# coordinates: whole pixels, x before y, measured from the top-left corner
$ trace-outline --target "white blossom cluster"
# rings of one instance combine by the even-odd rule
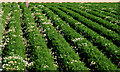
[[[28,28],[24,31],[27,32],[28,31],[29,32],[34,31],[34,27],[36,27],[32,24],[30,24],[34,26],[26,27]]]
[[[83,40],[85,38],[79,37],[81,38],[76,38],[72,40],[74,42],[79,40]]]
[[[100,10],[105,10],[107,8],[103,8]]]
[[[105,47],[106,46],[110,45],[110,43],[105,43]]]
[[[13,11],[17,11],[19,10],[15,10]]]
[[[44,7],[44,5],[37,5],[40,7]]]
[[[106,16],[105,19],[110,18],[110,16]]]
[[[44,68],[48,68],[50,66],[46,65],[44,66],[42,67]]]
[[[110,8],[108,9],[112,9],[114,8]]]
[[[27,29],[30,29],[35,27],[33,26],[29,26],[31,27],[27,27]]]
[[[8,16],[11,16],[12,10],[9,14],[8,12]]]
[[[41,23],[44,24],[52,24],[49,22],[43,22],[45,23]]]
[[[41,13],[35,13],[36,15],[40,15]],[[40,16],[40,17],[41,17],[42,16]]]
[[[91,11],[91,9],[86,9],[85,12],[87,12]]]
[[[66,62],[69,63],[73,64],[75,62],[80,62],[82,61],[73,60],[70,62]]]
[[[58,65],[56,64],[53,65],[56,67],[58,67]]]
[[[116,12],[114,10],[109,13],[111,13]]]
[[[81,24],[81,22],[76,22],[78,23],[74,23],[77,24]]]
[[[31,62],[29,63],[22,58],[21,56],[13,54],[13,56],[5,57],[3,59],[4,64],[2,66],[3,69],[10,70],[21,70],[20,66],[21,68],[21,64],[23,66],[22,70],[25,70],[26,67],[28,67],[32,66],[34,62]]]
[[[84,8],[84,6],[79,5],[79,8]]]

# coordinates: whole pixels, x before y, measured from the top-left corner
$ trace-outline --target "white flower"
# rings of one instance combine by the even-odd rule
[[[85,38],[83,38],[79,37],[81,38],[76,38],[71,41],[75,42],[73,41],[83,40]]]
[[[34,26],[31,26],[31,28],[34,28]]]
[[[14,62],[17,63],[17,61]]]
[[[4,65],[8,66],[10,65],[6,64]]]
[[[57,64],[55,64],[53,65],[57,67]]]
[[[73,62],[70,63],[73,64]]]
[[[114,8],[110,8],[108,9],[112,9]]]
[[[76,59],[75,62],[78,62]]]
[[[0,45],[1,48],[3,46],[1,45]]]
[[[46,65],[42,68],[47,68],[49,66],[47,65]]]
[[[23,68],[22,70],[24,70]]]
[[[91,66],[95,64],[96,63],[92,61],[90,65]]]
[[[2,67],[5,68],[5,64],[3,64]]]
[[[118,51],[115,51],[116,54]]]
[[[3,69],[0,69],[1,72]]]
[[[13,61],[10,61],[10,63],[13,63]]]
[[[78,23],[74,23],[77,24],[82,24],[80,22],[76,22]]]
[[[105,19],[110,18],[110,16],[106,16]]]
[[[100,10],[105,10],[107,8],[103,8]]]
[[[9,29],[9,32],[13,30],[11,29]]]

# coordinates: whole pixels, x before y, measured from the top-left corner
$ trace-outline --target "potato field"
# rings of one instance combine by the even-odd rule
[[[19,3],[14,2],[10,3],[10,2],[6,3],[2,2],[1,4],[0,19],[0,46],[1,62],[2,70],[5,71],[36,72],[44,71],[59,72],[59,71],[72,72],[76,71],[77,72],[85,72],[83,71],[89,72],[93,71],[102,72],[120,72],[120,4],[118,3],[36,3],[30,2],[27,8],[25,2],[17,2]]]

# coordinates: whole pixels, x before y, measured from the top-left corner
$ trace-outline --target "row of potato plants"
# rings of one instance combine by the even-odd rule
[[[92,69],[101,71],[104,70],[110,70],[114,69],[112,70],[117,70],[117,67],[105,56],[104,55],[104,54],[99,51],[96,46],[93,46],[91,42],[90,42],[85,38],[82,36],[69,26],[62,20],[49,9],[46,7],[41,7],[40,5],[36,5],[43,10],[43,14],[44,12],[50,20],[54,23],[54,26],[58,26],[58,27],[64,34],[65,39],[72,45],[74,46],[78,46],[76,47],[79,53],[80,57],[85,59],[85,61],[84,61],[88,67]]]
[[[83,36],[84,34],[84,38],[85,37],[89,40],[95,45],[97,45],[100,50],[103,50],[103,52],[107,52],[106,53],[109,59],[110,57],[111,59],[113,62],[113,63],[118,64],[119,63],[120,55],[120,49],[110,41],[102,36],[98,34],[92,30],[88,28],[88,27],[74,19],[70,16],[58,9],[52,6],[51,8],[50,5],[46,7],[50,8],[54,13],[55,13],[63,19],[61,20],[63,20],[69,23],[70,26],[75,29],[78,33],[82,33]]]
[[[23,18],[22,16],[24,23],[24,29],[25,27],[24,33],[25,37],[30,45],[29,48],[30,49],[31,49],[32,54],[31,54],[32,56],[30,58],[32,63],[33,62],[32,66],[29,67],[28,70],[33,71],[31,70],[36,71],[51,70],[55,70],[54,61],[52,55],[51,56],[49,48],[47,48],[47,45],[45,41],[42,37],[42,33],[41,35],[40,33],[37,29],[37,24],[35,22],[33,16],[32,18],[32,14],[31,12],[23,3],[19,2],[20,8],[21,8],[23,13]]]
[[[99,25],[99,24],[88,19],[83,16],[82,16],[75,12],[64,7],[59,7],[58,5],[58,8],[66,13],[71,16],[75,19],[86,25],[90,28],[95,31],[101,35],[102,35],[111,40],[118,46],[120,46],[120,38],[119,34],[106,28],[101,25]]]
[[[103,18],[97,17],[84,11],[80,11],[82,10],[76,8],[63,5],[61,5],[69,9],[71,9],[71,10],[76,12],[88,19],[89,19],[101,25],[103,25],[103,26],[116,32],[119,34],[120,34],[120,26],[116,24],[114,24],[102,19]]]
[[[5,39],[6,39],[5,32],[6,32],[5,29],[6,26],[5,26],[9,21],[10,17],[9,19],[10,7],[11,5],[9,3],[3,4],[2,2],[2,7],[1,8],[2,10],[0,12],[0,19],[1,17],[0,24],[0,36],[1,34],[0,39],[0,49],[1,47],[0,51],[1,59],[0,57],[1,68],[2,66],[2,52],[6,44]],[[2,69],[1,70],[2,72]]]
[[[26,70],[26,65],[27,63],[24,59],[26,58],[25,53],[25,47],[22,35],[21,20],[20,15],[21,13],[18,7],[17,3],[12,3],[11,5],[12,9],[11,12],[12,10],[11,16],[10,23],[9,21],[8,27],[9,29],[7,30],[9,30],[7,35],[8,35],[7,41],[8,40],[4,50],[3,53],[3,64],[2,66],[3,70],[7,70],[7,71],[11,70],[9,71],[16,70]]]
[[[118,24],[120,27],[120,23],[118,19],[105,15],[101,13],[100,12],[100,11],[97,12],[92,10],[92,8],[83,7],[79,7],[74,5],[66,5],[69,6],[80,9],[81,10],[96,16],[98,17],[102,17],[101,18],[106,20],[110,22],[111,23]]]
[[[6,4],[2,3],[2,9],[1,7],[2,10],[0,12],[1,19],[0,24],[0,34],[1,36],[0,41],[1,55],[2,55],[2,53],[3,50],[6,44],[4,41],[5,41],[4,38],[5,40],[5,36],[4,32],[5,34],[5,29],[6,25],[8,22],[9,15],[10,11],[10,8],[11,4],[7,3]],[[2,56],[1,57],[0,61],[1,60],[2,63]],[[2,65],[1,64],[1,66],[2,66]]]
[[[43,14],[39,8],[33,8],[32,10],[35,14],[36,18],[38,18],[39,24],[39,25],[43,25],[42,26],[45,31],[47,37],[49,41],[49,43],[52,47],[55,52],[55,55],[57,55],[57,60],[59,67],[58,69],[61,71],[62,70],[66,71],[77,70],[88,70],[88,68],[83,65],[86,65],[82,62],[78,60],[80,60],[78,53],[77,55],[73,49],[72,51],[72,47],[70,47],[69,43],[65,42],[67,41],[61,36],[63,35],[60,35],[52,25],[52,24]]]

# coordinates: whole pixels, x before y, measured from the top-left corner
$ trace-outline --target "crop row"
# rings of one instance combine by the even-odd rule
[[[98,50],[97,47],[94,46],[86,39],[74,30],[71,28],[63,21],[49,9],[45,7],[40,6],[42,5],[36,5],[43,10],[43,13],[45,13],[51,21],[52,23],[53,21],[54,26],[58,26],[58,28],[62,31],[60,32],[64,33],[64,36],[67,41],[68,42],[72,45],[77,46],[76,48],[78,49],[79,54],[81,58],[85,58],[85,63],[87,63],[86,65],[91,68],[94,68],[101,71],[104,70],[111,70],[113,67],[113,69],[117,69],[117,67],[108,59],[107,58],[107,57]],[[103,64],[105,65],[102,65]]]
[[[28,70],[38,71],[41,70],[55,70],[53,57],[52,56],[50,53],[50,51],[47,47],[47,45],[45,41],[42,37],[42,36],[38,30],[37,29],[37,25],[34,20],[32,16],[31,11],[24,5],[26,4],[20,3],[19,4],[21,8],[23,13],[23,18],[22,16],[24,23],[24,28],[25,28],[24,32],[25,38],[26,38],[28,43],[30,44],[29,48],[31,51],[31,58],[30,56],[31,62],[33,62],[32,66],[29,67]]]
[[[11,4],[12,8],[11,19],[8,25],[9,30],[7,36],[8,34],[7,42],[8,42],[6,46],[5,47],[4,51],[3,52],[3,70],[25,70],[26,68],[26,66],[25,66],[27,62],[24,60],[26,58],[25,53],[25,48],[23,39],[22,35],[21,20],[20,15],[21,13],[18,7],[17,3],[13,3]]]
[[[73,28],[78,32],[82,33],[82,35],[84,35],[87,39],[92,40],[93,44],[94,43],[95,46],[96,44],[99,48],[100,49],[104,50],[102,51],[104,52],[108,52],[106,53],[108,57],[111,57],[112,61],[117,64],[119,62],[120,52],[119,53],[120,49],[110,41],[103,37],[98,34],[92,30],[88,28],[88,27],[83,24],[78,22],[78,21],[74,19],[70,16],[58,9],[54,7],[51,7],[50,5],[46,7],[50,8],[54,13],[55,13],[59,16],[65,21],[69,23],[69,25]],[[114,60],[116,61],[113,61]]]
[[[0,12],[0,49],[1,47],[0,51],[1,59],[0,58],[1,62],[1,67],[2,65],[2,52],[6,44],[5,39],[5,27],[7,26],[5,26],[7,23],[9,19],[10,8],[10,4],[6,3],[8,4],[2,4],[2,10]]]

